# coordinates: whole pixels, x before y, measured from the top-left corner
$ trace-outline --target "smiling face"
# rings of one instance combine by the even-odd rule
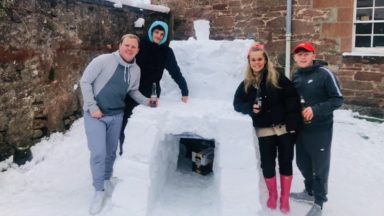
[[[251,51],[249,54],[249,63],[252,70],[254,74],[255,75],[259,74],[265,67],[267,63],[267,61],[262,50],[257,50],[259,51]]]
[[[294,54],[294,60],[298,66],[298,67],[303,68],[307,68],[313,65],[313,60],[315,60],[315,54],[313,52],[309,52],[305,50],[301,50]]]
[[[157,44],[158,44],[163,40],[164,36],[164,31],[158,29],[154,29],[152,34],[153,42]]]
[[[138,40],[134,38],[132,38],[126,37],[119,45],[119,52],[122,58],[127,62],[132,62],[139,50],[138,44]]]

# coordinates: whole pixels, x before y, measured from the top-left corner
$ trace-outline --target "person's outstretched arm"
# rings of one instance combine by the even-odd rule
[[[189,92],[188,88],[187,83],[181,72],[176,60],[176,58],[172,49],[170,47],[168,52],[165,65],[165,69],[168,71],[172,78],[176,83],[179,87],[181,91],[183,98],[182,97],[183,102],[186,102],[188,99]]]

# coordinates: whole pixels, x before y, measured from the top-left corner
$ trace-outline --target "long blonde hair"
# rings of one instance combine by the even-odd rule
[[[248,61],[245,73],[244,83],[245,91],[246,93],[251,85],[257,88],[260,88],[260,84],[263,77],[265,73],[265,68],[268,71],[266,79],[267,86],[273,87],[276,88],[280,88],[278,84],[278,80],[280,75],[270,61],[267,53],[264,48],[264,46],[258,43],[254,43],[251,47],[248,52],[248,58],[247,56]],[[264,57],[267,63],[266,64],[267,69],[264,66],[264,70],[260,73],[256,75],[254,75],[253,71],[250,65],[249,59],[249,55],[251,52],[255,52],[258,51],[262,51]]]

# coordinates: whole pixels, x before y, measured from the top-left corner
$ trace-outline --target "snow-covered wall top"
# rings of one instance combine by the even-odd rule
[[[124,5],[149,10],[155,11],[163,13],[168,13],[170,12],[170,8],[162,5],[152,5],[149,0],[107,0],[107,1],[115,3],[114,6],[115,7],[121,8]]]

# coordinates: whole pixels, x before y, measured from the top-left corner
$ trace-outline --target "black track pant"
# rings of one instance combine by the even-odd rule
[[[325,130],[317,131],[309,131],[305,129],[302,130],[298,137],[296,148],[296,162],[298,167],[304,178],[305,189],[309,192],[313,192],[315,198],[315,202],[321,206],[327,201],[328,184],[328,180],[330,165],[331,146],[333,129],[331,125],[330,128]]]
[[[292,135],[287,133],[280,136],[275,136],[277,135],[272,136],[262,137],[258,138],[259,142],[260,155],[261,159],[261,167],[265,178],[271,178],[275,176],[276,158],[277,156],[279,167],[279,171],[281,175],[290,176],[292,175],[292,164],[294,148],[293,138]]]
[[[120,145],[120,150],[119,154],[121,155],[123,152],[123,145],[125,138],[125,136],[124,131],[128,121],[128,119],[132,114],[133,109],[138,105],[138,103],[132,99],[128,94],[127,97],[125,99],[125,103],[126,105],[124,111],[123,120],[120,135],[119,139]]]

